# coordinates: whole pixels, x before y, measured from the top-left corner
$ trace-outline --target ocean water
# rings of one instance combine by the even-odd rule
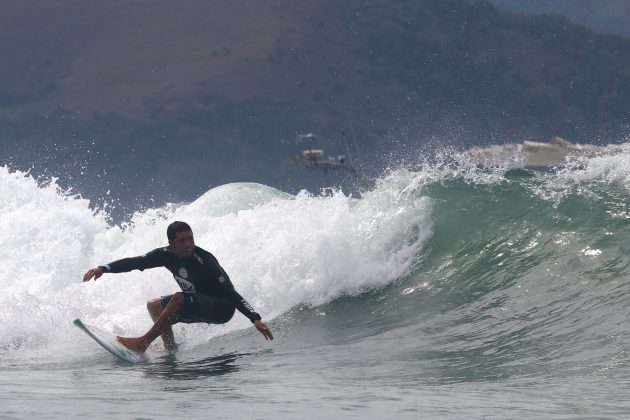
[[[293,196],[260,184],[231,184],[212,189],[193,202],[140,212],[124,224],[112,224],[105,213],[91,209],[88,201],[62,191],[54,181],[42,184],[24,173],[0,166],[0,368],[0,418],[340,418],[630,418],[630,224],[630,150],[629,146],[620,153],[589,159],[551,173],[502,168],[481,169],[452,158],[386,173],[360,199],[332,189],[320,197],[304,192]],[[176,356],[164,355],[159,339],[149,350],[150,361],[132,366],[118,361],[71,324],[75,317],[123,335],[140,335],[150,326],[145,301],[177,290],[177,285],[165,268],[104,276],[96,282],[80,282],[87,268],[166,245],[165,228],[172,220],[185,220],[193,227],[198,245],[214,253],[231,277],[238,291],[256,308],[276,336],[268,343],[239,312],[226,326],[178,325],[173,329],[182,347]]]

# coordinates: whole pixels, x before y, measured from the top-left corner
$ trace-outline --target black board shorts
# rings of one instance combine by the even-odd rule
[[[195,323],[202,322],[216,324],[222,324],[228,322],[233,316],[235,312],[235,305],[228,300],[223,298],[216,298],[201,294],[184,293],[184,304],[178,318],[174,324],[179,322],[186,323]],[[173,295],[167,295],[160,298],[162,308],[165,308]]]

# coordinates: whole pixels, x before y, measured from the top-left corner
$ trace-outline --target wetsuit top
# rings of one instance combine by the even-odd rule
[[[184,293],[197,293],[217,298],[224,298],[233,303],[236,308],[253,322],[262,318],[243,297],[236,291],[227,274],[213,255],[209,252],[195,245],[193,257],[183,258],[177,257],[169,247],[158,248],[142,256],[126,258],[101,266],[104,272],[113,273],[119,273],[158,267],[165,267],[171,272]]]

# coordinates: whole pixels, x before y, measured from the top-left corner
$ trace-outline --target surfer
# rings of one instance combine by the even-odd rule
[[[99,278],[105,273],[119,273],[158,267],[165,267],[171,272],[183,291],[151,300],[147,304],[148,311],[154,323],[147,333],[140,337],[116,337],[119,342],[130,349],[142,353],[160,334],[167,350],[173,352],[177,350],[171,326],[179,322],[188,323],[200,322],[222,324],[230,320],[237,309],[248,318],[267,340],[273,340],[273,335],[267,326],[261,321],[261,317],[252,307],[234,288],[229,277],[211,253],[195,245],[191,227],[186,222],[176,221],[169,225],[167,229],[168,247],[157,248],[142,256],[126,258],[88,270],[83,277],[84,282]]]

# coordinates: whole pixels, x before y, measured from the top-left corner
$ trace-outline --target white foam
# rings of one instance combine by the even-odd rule
[[[569,166],[558,174],[562,177],[577,182],[584,182],[597,181],[609,183],[620,183],[630,190],[630,143],[625,143],[621,145],[608,146],[605,152],[599,156],[588,158],[586,157],[574,159],[574,164]]]
[[[104,276],[96,282],[82,283],[81,278],[88,268],[127,256],[141,255],[152,249],[166,244],[165,230],[172,220],[186,220],[193,228],[197,244],[215,254],[232,279],[237,289],[268,321],[299,304],[322,304],[342,295],[385,285],[404,275],[416,260],[424,243],[431,236],[430,199],[412,193],[392,178],[383,180],[377,189],[358,200],[336,191],[324,197],[301,193],[294,197],[258,184],[231,184],[209,191],[193,203],[137,213],[130,223],[120,226],[109,226],[104,215],[89,208],[89,201],[62,192],[54,182],[41,186],[29,175],[0,167],[0,244],[5,255],[0,271],[0,360],[17,357],[15,351],[35,357],[55,349],[70,355],[94,348],[70,322],[76,318],[125,334],[142,334],[151,323],[144,307],[147,299],[177,291],[177,285],[165,268]],[[249,321],[238,313],[227,328],[210,328],[194,325],[178,327],[194,345],[235,328],[249,327]]]

